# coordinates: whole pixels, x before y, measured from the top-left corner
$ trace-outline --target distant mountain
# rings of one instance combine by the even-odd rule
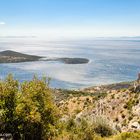
[[[32,36],[34,35],[30,36],[0,36],[0,38],[7,38],[8,39],[13,38],[11,39],[16,38],[14,39],[18,38],[16,39],[23,38],[36,38],[38,36]]]

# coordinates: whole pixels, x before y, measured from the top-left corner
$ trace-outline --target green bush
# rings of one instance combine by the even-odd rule
[[[66,122],[65,122],[64,126],[66,126],[64,130],[67,135],[68,136],[69,136],[68,140],[102,140],[102,137],[107,137],[112,135],[115,134],[115,130],[112,129],[109,125],[110,124],[104,123],[106,122],[100,119],[99,120],[101,121],[96,121],[96,123],[94,122],[92,123],[82,118],[82,119],[77,121],[73,118],[71,118],[71,119]]]
[[[94,132],[102,137],[107,137],[115,134],[116,132],[116,130],[112,128],[111,123],[109,120],[102,116],[97,116],[95,119],[94,124],[93,122],[94,128]]]
[[[116,136],[115,136],[111,139],[109,140],[140,140],[140,132],[125,132],[120,134]]]
[[[0,133],[10,133],[13,135],[14,139],[27,139],[31,140],[48,139],[52,137],[57,134],[57,124],[59,117],[58,111],[53,101],[51,88],[49,88],[45,79],[40,80],[37,78],[35,76],[33,80],[28,82],[20,83],[16,80],[15,81],[11,75],[9,75],[4,81],[0,81]]]

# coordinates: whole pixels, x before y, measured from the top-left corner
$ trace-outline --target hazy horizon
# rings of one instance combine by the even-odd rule
[[[35,0],[26,0],[22,1],[16,0],[5,0],[0,2],[0,36],[36,36],[40,38],[46,38],[46,40],[57,40],[74,39],[100,37],[119,37],[126,36],[130,37],[135,36],[140,36],[140,24],[139,26],[140,18],[140,0],[128,0],[124,1],[120,0],[115,1],[109,0],[77,0],[79,1],[73,0],[40,0],[41,1]]]

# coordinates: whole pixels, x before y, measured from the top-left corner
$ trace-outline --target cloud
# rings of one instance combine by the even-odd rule
[[[7,23],[3,22],[0,22],[0,25],[5,25]]]

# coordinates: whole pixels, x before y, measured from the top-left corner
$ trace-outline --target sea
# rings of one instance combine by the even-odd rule
[[[59,58],[64,57],[88,58],[90,61],[86,64],[65,64],[60,62],[50,61],[40,61],[30,62],[14,63],[0,64],[0,79],[4,79],[9,73],[13,74],[14,78],[22,82],[26,80],[31,80],[35,74],[40,78],[45,76],[51,78],[50,87],[54,88],[75,89],[79,89],[87,87],[121,82],[134,80],[137,79],[137,75],[140,71],[140,40],[136,39],[135,40],[131,39],[124,40],[118,39],[91,39],[55,41],[46,41],[45,39],[29,38],[0,38],[0,51],[11,50],[23,53],[34,55],[43,56],[49,58]]]

